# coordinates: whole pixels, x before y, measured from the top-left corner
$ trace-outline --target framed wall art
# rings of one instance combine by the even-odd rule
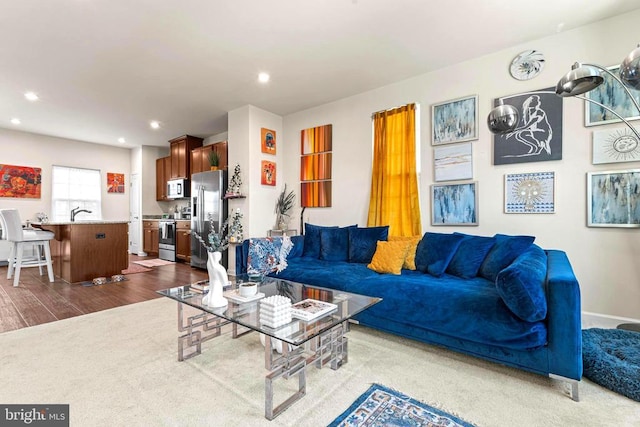
[[[640,169],[631,170],[592,172],[587,173],[587,226],[592,227],[640,227]]]
[[[0,197],[19,198],[26,198],[41,199],[41,186],[42,172],[41,168],[24,166],[6,165],[0,163]]]
[[[494,135],[494,165],[557,160],[562,160],[562,129],[563,125],[562,106],[563,99],[555,94],[555,88],[541,89],[551,93],[544,93],[524,94],[503,99],[504,104],[512,105],[518,109],[520,114],[520,120],[515,131],[502,135]],[[494,105],[497,106],[499,102],[496,98]]]
[[[261,185],[276,186],[276,163],[269,161],[261,161]]]
[[[434,173],[436,182],[445,181],[473,179],[472,156],[472,142],[460,144],[452,144],[439,147],[434,147]]]
[[[301,143],[300,147],[301,153],[300,173],[301,189],[301,205],[303,208],[310,207],[332,207],[332,201],[332,125],[328,124],[311,128],[301,130]]]
[[[592,150],[592,164],[614,163],[640,161],[640,140],[627,126],[620,128],[605,129],[593,132]]]
[[[505,213],[555,213],[555,172],[536,172],[533,173],[505,174]]]
[[[431,222],[433,226],[442,226],[452,225],[471,226],[478,225],[477,204],[477,182],[471,182],[469,183],[445,184],[435,184],[431,186],[432,215]]]
[[[269,154],[276,154],[276,132],[265,128],[261,128],[261,152]]]
[[[606,72],[601,72],[604,82],[596,88],[584,94],[585,97],[592,100],[612,108],[615,112],[619,114],[627,120],[636,120],[640,118],[637,110],[628,96],[620,83],[616,81]],[[595,104],[585,101],[585,126],[590,126],[601,125],[611,123],[622,122],[615,115],[603,108]],[[615,75],[619,75],[619,64],[606,68]],[[640,92],[635,90],[630,91],[635,100],[640,102]]]
[[[444,144],[469,141],[478,139],[478,95],[470,96],[432,105],[432,145]]]
[[[107,172],[107,193],[125,193],[125,181],[124,174],[120,173],[113,173]]]

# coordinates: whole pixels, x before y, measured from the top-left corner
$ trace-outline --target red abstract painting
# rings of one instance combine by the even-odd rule
[[[10,165],[0,165],[0,197],[25,198],[32,198],[37,199],[41,198],[41,168]]]

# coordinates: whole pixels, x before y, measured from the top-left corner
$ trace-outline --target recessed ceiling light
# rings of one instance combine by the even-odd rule
[[[12,118],[11,121],[12,124],[17,125],[21,124],[21,122],[19,118]]]
[[[118,142],[121,143],[125,143],[126,141],[124,137],[120,137],[119,139],[118,137]]]
[[[258,78],[261,83],[265,83],[269,81],[270,77],[268,73],[262,72],[260,74],[259,72]]]
[[[160,123],[159,122],[154,120],[155,121],[151,121],[150,124],[151,128],[156,129],[158,129],[160,127]]]
[[[26,92],[24,95],[27,100],[31,101],[35,101],[39,99],[38,95],[36,93],[32,92]]]

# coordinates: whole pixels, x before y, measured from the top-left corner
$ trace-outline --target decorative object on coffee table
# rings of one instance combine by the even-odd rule
[[[279,295],[275,295],[264,298],[260,301],[260,323],[273,328],[277,328],[292,321],[291,301],[289,298]]]
[[[223,287],[228,284],[228,276],[226,270],[220,263],[222,256],[221,251],[225,250],[229,247],[228,222],[228,217],[220,227],[220,230],[216,232],[213,219],[210,213],[209,220],[211,226],[211,230],[208,236],[208,245],[197,232],[193,232],[197,240],[207,249],[208,253],[207,268],[209,276],[209,292],[203,299],[203,304],[212,307],[223,307],[229,303],[223,295]]]

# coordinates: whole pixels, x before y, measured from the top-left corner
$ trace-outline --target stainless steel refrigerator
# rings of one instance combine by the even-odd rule
[[[196,237],[195,232],[208,243],[208,236],[212,226],[218,231],[228,214],[227,201],[224,197],[227,183],[226,171],[220,170],[216,171],[210,171],[193,174],[191,180],[191,266],[206,269],[207,255],[207,250]],[[227,251],[222,251],[222,265],[227,269],[228,261]],[[213,220],[211,224],[209,221],[210,214]]]

